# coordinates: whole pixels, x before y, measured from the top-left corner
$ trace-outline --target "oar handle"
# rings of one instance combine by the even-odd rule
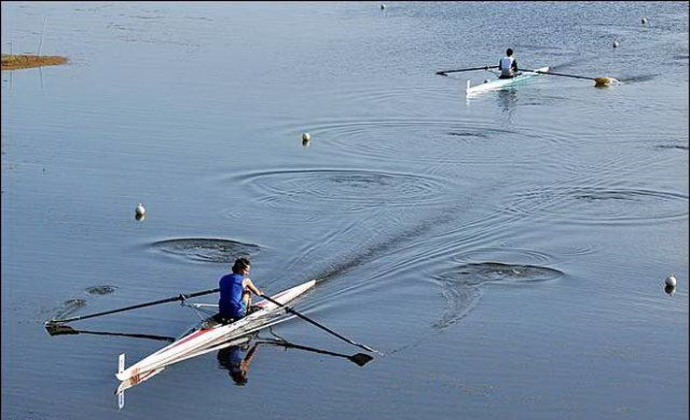
[[[96,317],[140,308],[147,307],[170,302],[183,300],[199,296],[215,293],[219,291],[219,288],[218,288],[186,294],[181,294],[175,297],[168,298],[150,302],[139,304],[117,309],[91,314],[69,318],[61,319],[53,319],[46,322],[45,325],[58,324],[87,319]]]
[[[313,320],[298,312],[289,306],[277,301],[270,297],[265,295],[260,295],[265,299],[279,306],[285,308],[289,312],[314,325],[350,344],[354,345],[370,352],[381,353],[371,348],[363,344],[358,343],[344,336]]]

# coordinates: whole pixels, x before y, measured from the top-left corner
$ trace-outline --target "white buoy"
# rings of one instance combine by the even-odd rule
[[[384,10],[386,8],[385,4],[381,4],[380,7],[381,10]]]
[[[648,21],[646,17],[642,17],[641,22],[643,25],[647,25]]]
[[[613,48],[617,48],[620,44],[619,41],[614,40],[613,44]]]
[[[677,284],[677,280],[675,276],[672,274],[665,279],[665,282],[666,286],[667,286],[675,288]]]
[[[142,203],[139,203],[135,211],[137,216],[142,217],[145,215],[146,211]]]
[[[303,142],[309,142],[311,138],[310,134],[308,133],[304,133],[303,132],[302,137]]]

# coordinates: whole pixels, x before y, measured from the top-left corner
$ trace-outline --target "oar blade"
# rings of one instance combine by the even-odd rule
[[[61,335],[75,335],[80,333],[69,326],[60,324],[52,323],[46,323],[45,328],[48,333],[52,336]]]
[[[615,78],[605,77],[596,77],[598,78],[594,78],[595,83],[595,87],[605,87],[615,83],[618,82]]]
[[[356,364],[361,367],[365,365],[369,362],[374,359],[372,356],[366,354],[360,353],[356,354],[347,358]]]

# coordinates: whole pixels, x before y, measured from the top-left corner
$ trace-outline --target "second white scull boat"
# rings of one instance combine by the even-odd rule
[[[151,373],[156,370],[188,358],[192,354],[196,354],[201,350],[215,345],[223,341],[240,337],[281,322],[286,319],[284,315],[285,309],[267,300],[263,300],[257,303],[258,310],[235,322],[228,324],[222,324],[210,318],[203,322],[200,326],[178,340],[143,359],[125,370],[124,354],[120,355],[118,371],[116,375],[119,380],[137,382],[144,379]],[[286,304],[311,289],[316,284],[315,279],[272,296],[272,299],[282,304]]]
[[[481,84],[471,87],[469,79],[467,82],[466,94],[469,96],[479,93],[492,90],[498,90],[504,88],[533,77],[539,75],[539,72],[548,72],[550,67],[545,67],[539,68],[534,71],[524,71],[512,78],[506,79],[499,79],[491,81],[487,81]]]

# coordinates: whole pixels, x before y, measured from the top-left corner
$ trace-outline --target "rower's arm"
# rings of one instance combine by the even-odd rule
[[[247,288],[257,296],[261,296],[263,293],[261,290],[257,288],[249,278],[244,279],[245,285],[243,285]]]
[[[518,71],[518,67],[517,62],[514,58],[512,65],[512,67],[514,71]]]
[[[244,360],[247,364],[248,365],[251,361],[253,358],[258,347],[258,343],[254,343],[253,347],[250,349]]]

